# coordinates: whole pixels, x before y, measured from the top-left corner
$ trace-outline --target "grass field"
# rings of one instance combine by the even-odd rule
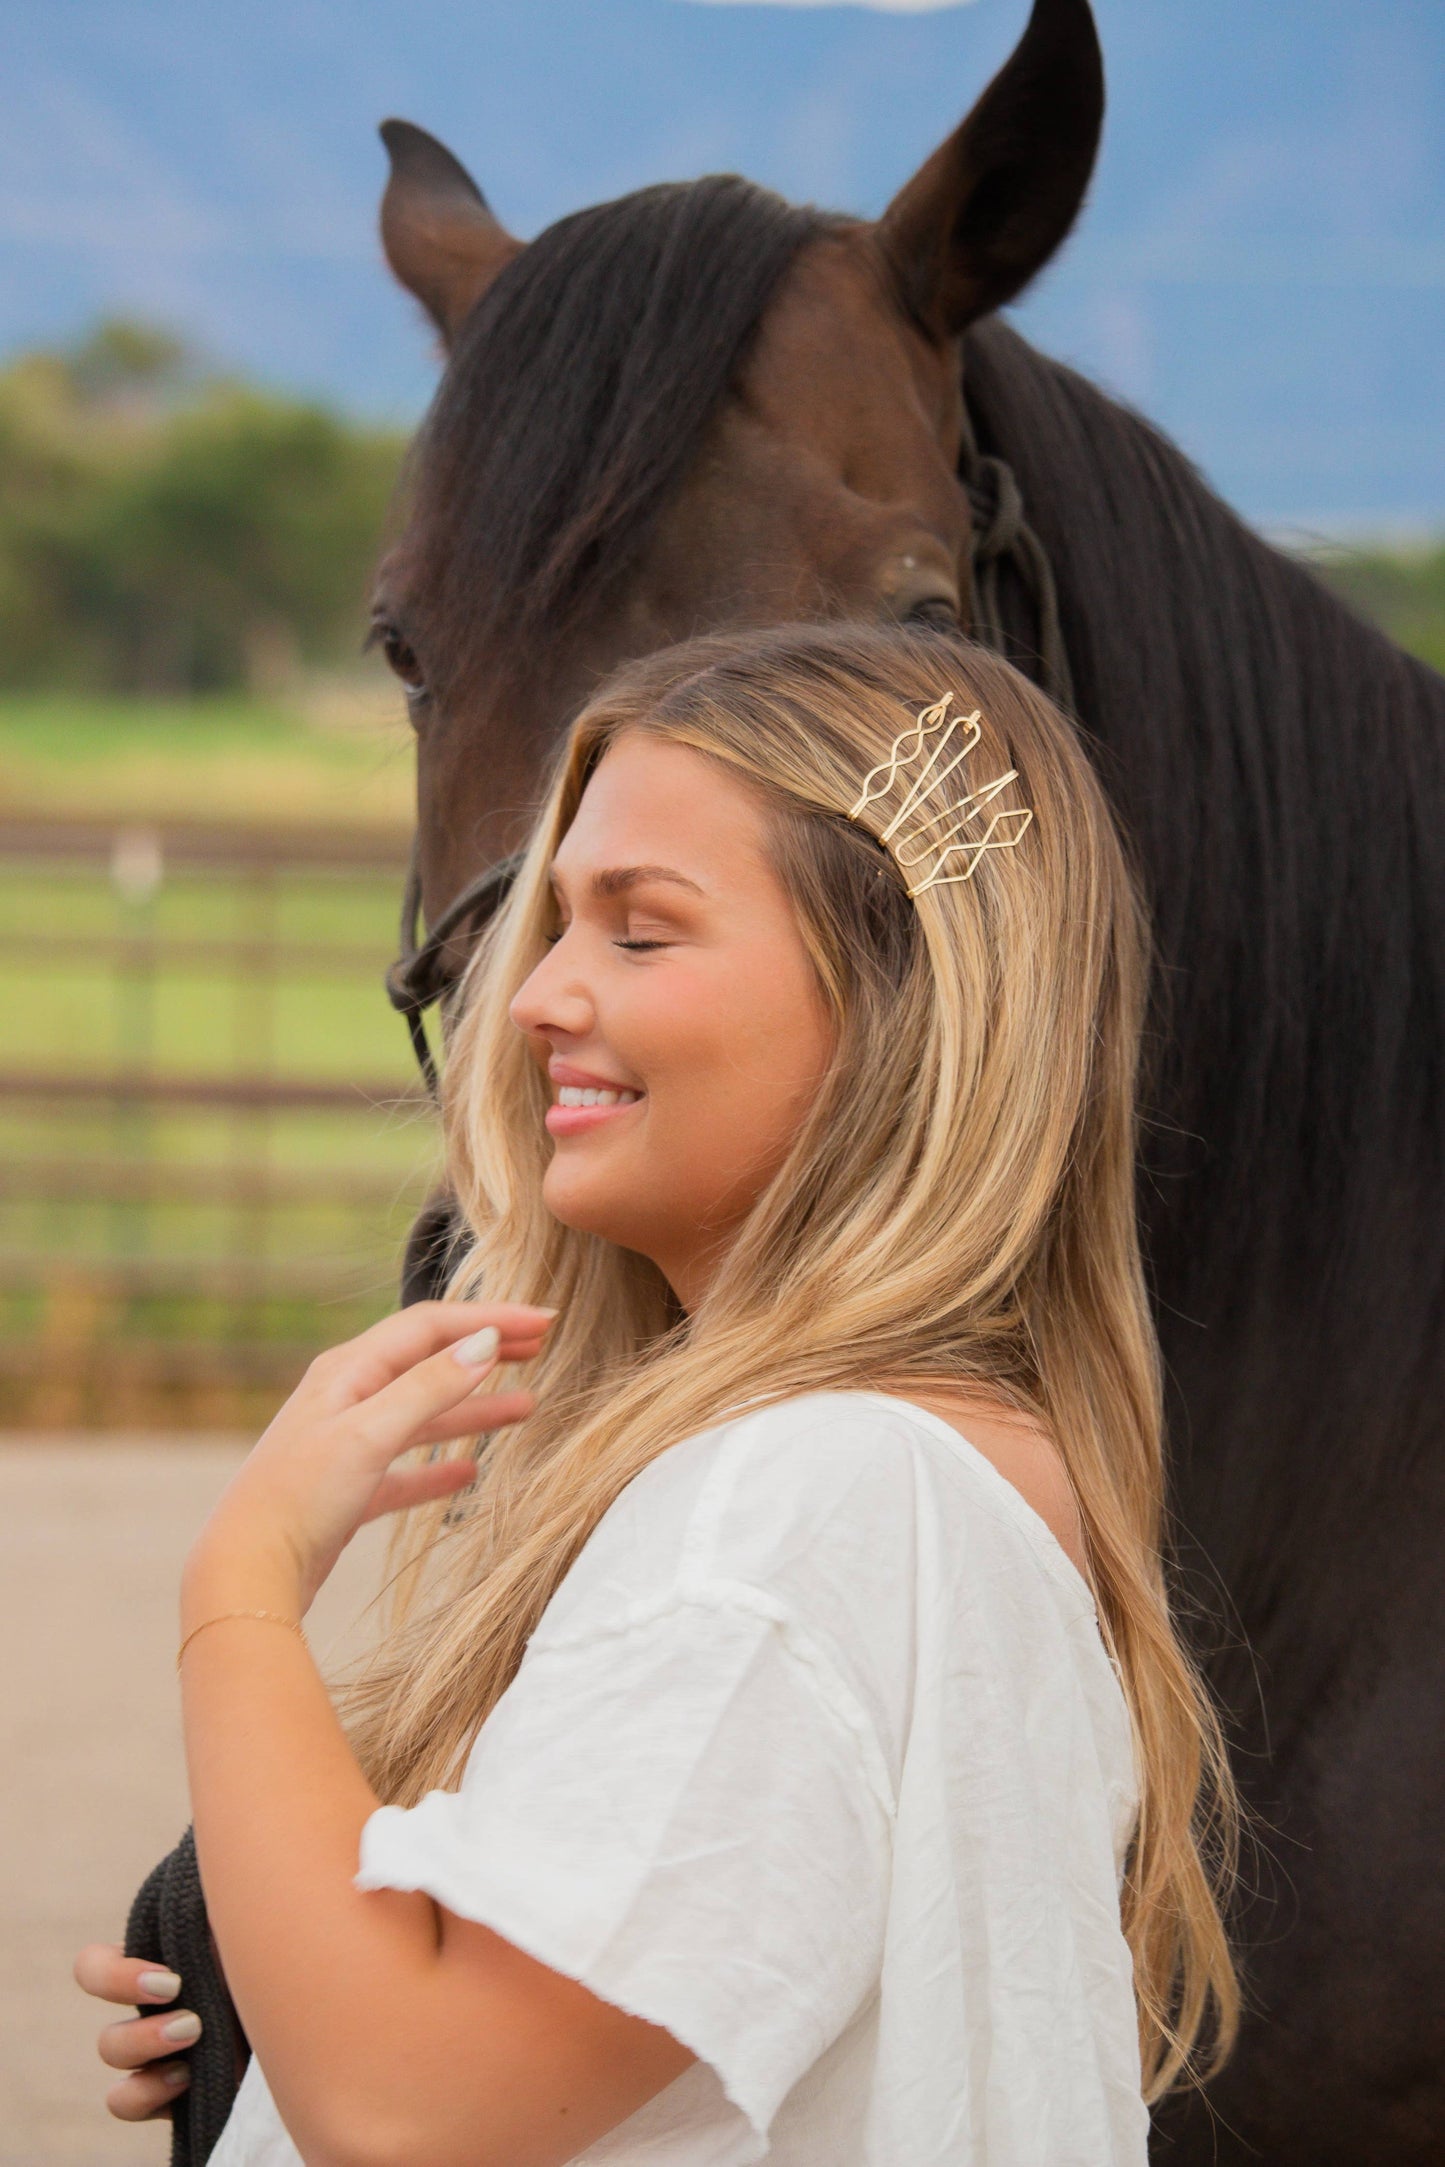
[[[369,676],[316,688],[287,707],[231,697],[172,702],[59,695],[0,695],[0,814],[77,814],[158,821],[183,819],[262,823],[319,823],[393,830],[409,828],[414,810],[411,739],[391,682]]]
[[[1311,557],[1316,571],[1362,614],[1379,624],[1394,640],[1445,674],[1445,546],[1438,544],[1405,550],[1321,551]]]
[[[255,1421],[306,1356],[392,1306],[401,1241],[436,1164],[433,1123],[387,1102],[416,1085],[409,1043],[381,988],[395,946],[399,876],[386,870],[303,867],[273,874],[175,864],[144,899],[120,893],[105,863],[0,859],[0,987],[4,1072],[102,1078],[120,1071],[184,1080],[245,1078],[370,1087],[373,1099],[336,1111],[142,1104],[53,1105],[38,1097],[0,1099],[0,1421]],[[406,837],[412,785],[409,741],[372,689],[287,710],[221,701],[167,708],[130,701],[0,701],[0,816],[76,816],[121,822],[343,827]],[[251,969],[234,944],[271,959]]]
[[[404,1029],[386,1004],[380,980],[395,946],[397,902],[393,878],[326,872],[280,878],[272,890],[183,868],[166,877],[152,905],[139,911],[119,899],[104,871],[48,867],[39,893],[34,866],[0,863],[0,997],[4,1004],[7,1060],[86,1070],[109,1067],[124,1052],[168,1073],[225,1073],[235,1069],[301,1076],[408,1080],[410,1057]],[[242,981],[202,954],[166,961],[148,988],[138,987],[134,972],[116,969],[104,944],[115,939],[208,943],[273,941],[278,951],[341,950],[329,961],[287,963],[263,1016]],[[27,946],[28,936],[44,934],[77,944],[62,956]]]

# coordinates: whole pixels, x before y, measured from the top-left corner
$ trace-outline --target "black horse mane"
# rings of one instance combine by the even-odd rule
[[[1395,1518],[1400,1490],[1421,1481],[1440,1426],[1445,1297],[1445,681],[1358,619],[1301,564],[1264,544],[1213,493],[1181,452],[1145,421],[993,321],[966,340],[964,380],[981,448],[1009,460],[1053,565],[1080,713],[1139,855],[1154,912],[1162,1003],[1144,1198],[1166,1355],[1196,1434],[1209,1433],[1209,1463],[1175,1430],[1184,1514],[1257,1622],[1282,1604],[1299,1634],[1304,1610],[1318,1608],[1316,1649],[1350,1628],[1336,1573]],[[1015,595],[1015,637],[1026,651],[1033,627]]]
[[[482,652],[490,630],[504,628],[506,647],[597,608],[634,561],[662,507],[680,484],[780,279],[802,245],[835,223],[736,176],[715,176],[688,183],[654,186],[562,219],[533,241],[500,275],[467,318],[420,438],[414,476],[418,533],[424,544],[416,591],[440,618],[442,656]]]

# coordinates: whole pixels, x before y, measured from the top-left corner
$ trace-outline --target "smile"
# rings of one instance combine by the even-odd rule
[[[607,1107],[634,1103],[642,1094],[624,1087],[598,1088],[563,1085],[558,1088],[556,1106],[568,1108],[599,1106]]]
[[[545,1128],[554,1139],[575,1137],[623,1119],[645,1096],[644,1092],[621,1086],[562,1084],[555,1084],[556,1096],[545,1117]]]

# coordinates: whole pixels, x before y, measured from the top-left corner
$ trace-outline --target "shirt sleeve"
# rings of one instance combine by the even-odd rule
[[[533,1642],[515,1679],[479,1733],[459,1792],[430,1794],[414,1808],[381,1807],[364,1826],[358,1887],[422,1890],[455,1914],[483,1924],[611,2003],[662,2026],[710,2066],[762,2145],[779,2102],[848,2024],[878,1980],[886,1912],[892,1813],[863,1715],[828,1662],[763,1590],[742,1587],[694,1590],[602,1632]]]

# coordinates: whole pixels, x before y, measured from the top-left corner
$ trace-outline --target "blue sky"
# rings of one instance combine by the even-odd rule
[[[222,359],[375,414],[409,421],[425,404],[435,365],[412,306],[389,286],[375,243],[375,208],[385,169],[374,124],[393,111],[438,132],[473,170],[503,220],[526,236],[565,211],[653,180],[739,169],[796,197],[872,215],[962,113],[1022,29],[1027,0],[912,8],[725,0],[0,0],[7,124],[0,132],[0,350],[73,333],[100,310],[127,310],[171,323]],[[1445,438],[1438,390],[1445,361],[1445,9],[1438,0],[1096,0],[1111,85],[1109,127],[1095,191],[1076,238],[1017,314],[1023,329],[1159,419],[1242,509],[1260,522],[1308,527],[1445,528]]]

